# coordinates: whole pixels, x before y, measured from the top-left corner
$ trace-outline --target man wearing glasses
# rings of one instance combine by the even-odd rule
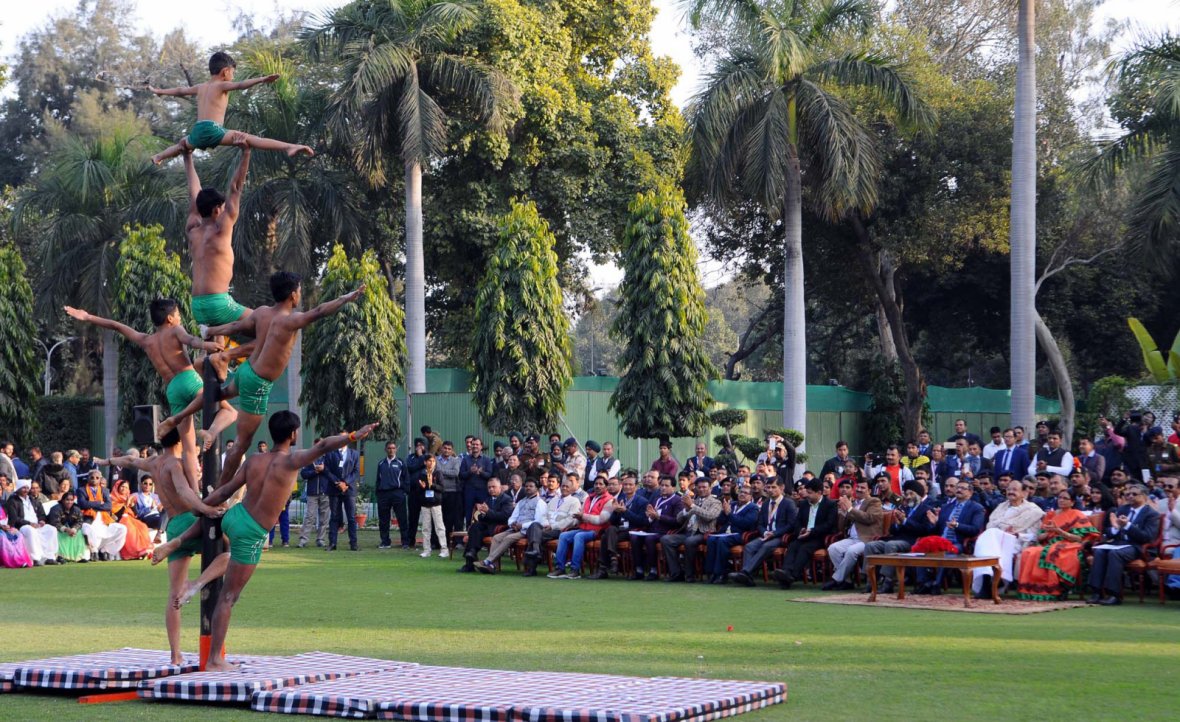
[[[1006,588],[1014,579],[1014,561],[1026,544],[1034,538],[1044,512],[1035,504],[1027,500],[1028,488],[1031,482],[1024,484],[1013,481],[1006,489],[1006,501],[997,506],[989,519],[986,530],[978,537],[975,544],[974,555],[981,557],[999,557],[1002,581]],[[981,598],[982,590],[989,588],[992,580],[990,574],[980,574],[973,579],[972,588],[977,598]]]
[[[1154,540],[1158,534],[1160,517],[1159,512],[1147,502],[1147,488],[1140,484],[1129,484],[1124,491],[1125,503],[1109,513],[1108,522],[1103,542],[1093,548],[1094,556],[1089,579],[1089,585],[1093,593],[1087,603],[1108,606],[1119,605],[1121,601],[1123,571],[1126,563],[1140,557],[1143,545]]]

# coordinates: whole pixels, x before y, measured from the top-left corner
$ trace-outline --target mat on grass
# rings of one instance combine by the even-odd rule
[[[318,652],[310,652],[292,656],[245,656],[235,659],[241,664],[237,670],[225,672],[196,672],[140,682],[138,695],[144,699],[239,704],[249,703],[256,692],[403,668],[414,665],[407,663]]]
[[[878,595],[876,602],[868,602],[868,595],[861,593],[849,594],[788,598],[788,601],[862,606],[992,614],[1024,615],[1063,610],[1086,606],[1082,601],[1054,602],[1026,601],[1006,598],[998,605],[991,600],[972,600],[972,607],[964,607],[964,597],[960,594],[945,594],[936,596],[907,594],[905,599],[899,600],[893,595]]]
[[[173,665],[168,651],[123,648],[116,650],[0,664],[0,680],[8,679],[7,684],[0,687],[4,691],[18,691],[22,688],[65,690],[131,689],[137,686],[140,681],[195,671],[199,668],[197,655],[186,655],[184,664]]]
[[[251,705],[254,710],[286,713],[429,722],[696,722],[730,716],[784,701],[786,692],[784,684],[672,678],[642,678],[602,675],[540,672],[514,673],[498,670],[421,666],[408,669],[257,693]]]

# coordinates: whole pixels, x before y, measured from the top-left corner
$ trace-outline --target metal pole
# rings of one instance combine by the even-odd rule
[[[211,622],[222,584],[219,578],[208,584],[201,592],[200,615],[200,641],[199,650],[200,670],[205,669],[211,650]],[[211,427],[219,405],[220,383],[214,368],[206,361],[202,370],[204,382],[202,424],[205,431]],[[202,573],[224,550],[219,519],[202,518],[202,550],[201,567]],[[207,496],[216,486],[221,472],[220,439],[216,439],[202,458],[202,496]]]

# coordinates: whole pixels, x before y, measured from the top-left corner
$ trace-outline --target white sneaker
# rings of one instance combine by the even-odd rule
[[[427,549],[420,553],[419,556],[423,558],[427,558],[431,556],[431,552],[428,548]]]
[[[450,557],[450,554],[449,549],[444,549],[439,552],[439,558],[441,558],[445,559]]]

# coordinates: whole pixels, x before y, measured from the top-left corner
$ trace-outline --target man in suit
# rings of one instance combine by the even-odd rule
[[[775,570],[772,575],[783,589],[789,589],[794,582],[802,579],[805,566],[809,564],[815,551],[824,547],[828,537],[836,532],[839,517],[837,503],[824,494],[822,480],[813,477],[805,483],[804,490],[805,502],[798,511],[795,526],[798,531],[788,548],[784,557],[782,568]]]
[[[335,478],[335,471],[330,471],[327,467],[323,456],[301,470],[300,475],[304,482],[305,510],[298,547],[305,548],[313,531],[316,535],[316,546],[323,547],[327,545],[331,513],[330,488]],[[319,443],[320,439],[316,438],[314,443]]]
[[[609,525],[604,529],[600,538],[600,553],[598,557],[598,570],[589,578],[594,579],[605,579],[611,574],[618,574],[620,569],[619,540],[629,540],[629,532],[634,529],[644,529],[648,526],[645,512],[648,502],[647,497],[638,493],[636,477],[634,472],[627,472],[622,479],[619,493],[613,495],[611,520]]]
[[[1087,603],[1110,606],[1121,604],[1122,576],[1126,563],[1142,556],[1143,546],[1155,540],[1159,532],[1160,513],[1148,502],[1147,489],[1143,484],[1131,484],[1126,487],[1124,495],[1128,503],[1111,512],[1103,543],[1093,547],[1094,557],[1090,572],[1089,585],[1093,592]]]
[[[498,526],[506,525],[512,514],[514,503],[511,495],[506,492],[497,477],[491,477],[486,483],[487,500],[475,504],[472,515],[467,526],[467,538],[464,548],[465,564],[456,571],[463,573],[472,573],[476,571],[475,566],[478,553],[482,547],[485,537],[491,537]]]
[[[911,481],[903,486],[904,504],[893,511],[893,518],[889,538],[868,542],[865,546],[864,555],[908,553],[918,538],[929,535],[933,532],[937,515],[932,516],[927,513],[934,510],[933,504],[923,500],[927,491],[919,482]],[[886,566],[879,569],[884,580],[879,589],[881,593],[887,594],[893,591],[896,572],[894,568]]]
[[[389,441],[386,445],[386,457],[378,464],[375,484],[380,540],[379,550],[392,548],[390,533],[391,519],[396,517],[399,529],[401,548],[408,549],[414,546],[414,529],[410,528],[408,513],[408,496],[410,489],[406,465],[397,455],[397,442]]]
[[[723,584],[727,582],[726,572],[731,556],[731,548],[741,543],[743,534],[757,529],[760,508],[753,498],[751,486],[747,484],[738,488],[736,503],[726,498],[721,499],[722,515],[718,520],[718,533],[709,536],[706,541],[705,573],[712,584]]]
[[[947,442],[955,442],[962,438],[968,442],[979,442],[982,448],[982,441],[980,437],[967,429],[967,422],[963,419],[957,419],[954,423],[954,427],[955,433],[947,439]]]
[[[698,476],[694,482],[694,493],[685,495],[682,500],[682,508],[677,517],[683,525],[677,532],[666,535],[659,540],[665,559],[669,582],[683,581],[691,583],[696,581],[696,561],[705,542],[705,535],[713,533],[722,510],[722,502],[711,494],[711,481],[708,476]],[[679,547],[682,543],[685,548],[682,567]]]
[[[1087,477],[1090,484],[1104,483],[1106,468],[1106,458],[1097,452],[1094,444],[1089,438],[1084,438],[1079,441],[1079,457],[1081,469]]]
[[[494,476],[494,459],[483,454],[483,440],[473,437],[470,442],[471,451],[463,455],[459,463],[459,477],[463,494],[463,511],[465,519],[470,519],[476,505],[487,501],[488,480]]]
[[[331,514],[328,551],[335,551],[337,547],[338,532],[341,525],[347,524],[350,547],[351,551],[359,551],[357,536],[356,511],[356,498],[359,481],[358,463],[359,459],[357,452],[346,445],[325,455],[325,466],[333,470],[337,479],[330,488]]]
[[[742,569],[727,576],[730,581],[749,587],[754,587],[753,575],[760,566],[773,555],[773,551],[783,543],[783,537],[794,533],[798,516],[794,501],[784,496],[783,480],[774,477],[767,480],[764,487],[767,497],[759,513],[758,522],[759,537],[750,541],[743,549]]]
[[[676,492],[675,482],[670,475],[659,475],[658,496],[648,502],[644,510],[648,527],[644,530],[631,530],[630,537],[634,571],[631,578],[635,580],[646,579],[650,581],[658,581],[658,565],[659,541],[661,537],[679,528],[678,516],[683,507],[683,500]]]
[[[1004,448],[998,450],[993,457],[993,472],[996,477],[1005,473],[1010,474],[1015,478],[1022,478],[1027,470],[1030,461],[1026,447],[1017,445],[1016,435],[1012,428],[1003,429],[1002,436]]]
[[[708,478],[710,471],[715,467],[715,460],[711,457],[707,456],[707,448],[704,443],[698,442],[695,447],[695,456],[691,457],[686,463],[682,471],[690,473],[695,478],[703,477]]]
[[[954,497],[936,513],[934,535],[945,538],[965,553],[964,545],[967,540],[980,534],[986,521],[986,512],[982,505],[973,500],[974,488],[970,481],[963,479],[955,484]],[[918,588],[915,593],[937,595],[941,593],[944,569],[923,568],[918,568],[917,575]],[[933,511],[927,513],[933,515]]]
[[[832,577],[822,588],[826,590],[848,590],[853,588],[850,578],[867,542],[874,540],[881,534],[883,511],[881,499],[871,496],[869,480],[861,478],[857,480],[854,489],[855,501],[842,497],[837,502],[839,531],[846,534],[845,538],[837,541],[828,547],[828,554],[834,569]]]

